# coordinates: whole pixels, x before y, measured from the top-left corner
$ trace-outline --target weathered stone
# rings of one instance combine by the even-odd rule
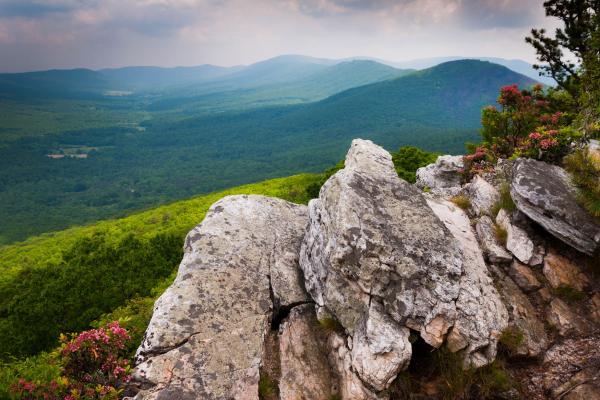
[[[496,188],[489,183],[484,179],[478,175],[476,175],[473,180],[464,187],[464,190],[470,200],[471,208],[476,216],[483,215],[490,215],[492,208],[498,200],[500,196]]]
[[[370,305],[367,318],[355,331],[352,344],[352,366],[362,380],[370,383],[375,390],[381,391],[387,388],[395,378],[398,372],[407,367],[411,357],[412,350],[408,340],[410,333],[408,328],[402,327],[383,312],[383,307],[374,300]]]
[[[568,259],[551,251],[546,257],[544,262],[543,273],[553,288],[557,288],[562,286],[572,288],[580,291],[584,290],[589,283],[587,276],[575,265]]]
[[[280,327],[279,333],[281,376],[279,382],[280,400],[299,400],[328,399],[333,395],[334,379],[326,354],[326,344],[320,336],[317,330],[317,322],[315,316],[314,306],[309,304],[294,307],[288,317]]]
[[[443,155],[438,157],[435,163],[419,168],[416,172],[416,185],[422,189],[427,188],[431,189],[433,193],[440,194],[455,195],[459,193],[461,189],[461,176],[460,172],[464,166],[462,156]]]
[[[545,255],[546,253],[544,246],[538,245],[539,246],[535,246],[535,249],[533,255],[530,260],[529,263],[530,266],[539,266],[543,264]]]
[[[382,379],[363,368],[361,377],[370,387],[379,388],[390,375],[389,371],[403,368],[410,358],[410,347],[406,327],[419,331],[424,340],[438,347],[446,331],[458,322],[459,329],[467,344],[463,349],[466,364],[479,365],[491,361],[495,354],[496,336],[501,331],[506,313],[485,270],[485,265],[466,215],[450,203],[443,205],[460,211],[460,229],[468,228],[470,243],[467,250],[434,213],[418,190],[397,177],[389,153],[368,141],[354,140],[346,158],[345,168],[331,177],[322,187],[319,198],[309,202],[310,225],[303,243],[300,258],[307,289],[318,305],[327,307],[353,339],[351,358],[357,370],[359,360],[368,360],[368,369],[385,371]],[[365,353],[372,350],[361,345],[362,329],[370,318],[373,304],[380,304],[384,321],[394,320],[385,326],[380,324],[381,318],[372,319],[378,327],[370,330],[368,343],[381,343],[393,353],[383,357]],[[393,347],[384,333],[394,329],[396,343]]]
[[[584,253],[591,255],[600,247],[600,227],[595,223],[589,214],[576,200],[576,192],[566,171],[559,167],[531,159],[522,158],[515,162],[511,187],[511,195],[518,209],[553,235],[567,244]]]
[[[483,251],[487,259],[492,263],[508,263],[512,261],[513,257],[499,242],[496,233],[494,224],[490,217],[486,216],[482,216],[478,221],[476,225],[476,231]]]
[[[452,348],[460,347],[465,356],[465,365],[471,367],[479,367],[487,364],[495,358],[497,341],[501,333],[508,324],[508,316],[506,308],[502,302],[490,276],[468,217],[465,212],[448,201],[428,198],[427,202],[434,212],[442,221],[456,240],[463,258],[463,272],[460,283],[460,293],[456,303],[457,316],[452,330],[453,338]],[[464,348],[456,345],[463,342],[462,337],[467,344]]]
[[[508,310],[509,318],[509,329],[515,330],[522,335],[522,341],[514,348],[509,348],[510,355],[514,357],[538,357],[545,351],[548,346],[548,338],[543,324],[539,318],[537,313],[527,296],[524,295],[516,284],[501,271],[497,268],[493,269],[496,279],[496,284],[503,301]]]
[[[541,288],[541,284],[534,274],[530,267],[519,262],[515,260],[511,265],[509,269],[509,275],[522,290],[526,292],[531,292]]]
[[[175,281],[156,302],[153,315],[137,355],[137,366],[134,372],[134,380],[143,389],[136,398],[166,399],[258,399],[259,368],[263,351],[263,340],[273,309],[270,291],[271,285],[277,303],[286,304],[306,298],[292,270],[297,267],[297,258],[292,255],[298,251],[307,222],[306,207],[260,196],[230,196],[219,201],[210,208],[204,221],[187,235],[184,248],[185,252]],[[277,283],[269,281],[270,276],[279,276]]]
[[[551,394],[553,399],[578,400],[600,400],[600,374],[596,368],[586,368],[576,374],[568,381],[558,387],[553,389]]]
[[[566,303],[556,297],[550,303],[547,313],[547,318],[550,323],[556,327],[561,336],[565,336],[570,333],[575,331],[581,333],[587,331],[587,327],[584,321],[583,321],[574,313],[572,311]]]
[[[352,360],[351,351],[347,346],[347,342],[342,335],[332,331],[329,335],[328,342],[330,364],[333,365],[335,373],[339,380],[339,394],[342,400],[384,400],[388,398],[385,394],[377,395],[366,387],[358,376],[352,371]]]
[[[507,231],[507,237],[506,248],[520,261],[525,264],[528,264],[533,255],[534,249],[534,245],[533,243],[524,230],[511,223],[510,217],[506,211],[503,208],[498,214],[496,218],[496,223]]]
[[[595,293],[591,298],[590,303],[591,313],[593,320],[594,320],[598,323],[600,323],[600,293]]]

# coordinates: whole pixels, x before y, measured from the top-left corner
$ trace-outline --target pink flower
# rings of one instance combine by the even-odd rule
[[[540,141],[540,147],[545,150],[546,150],[549,148],[556,146],[559,143],[553,138],[547,138],[549,139],[544,139]]]
[[[537,140],[541,138],[543,136],[540,133],[536,132],[532,132],[531,134],[530,132],[529,138],[533,140]]]

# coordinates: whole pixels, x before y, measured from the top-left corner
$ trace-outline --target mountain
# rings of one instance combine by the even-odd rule
[[[546,85],[555,86],[556,84],[553,79],[547,77],[539,76],[539,72],[533,68],[531,64],[519,59],[507,59],[492,57],[463,57],[456,56],[452,57],[443,57],[425,58],[396,63],[386,63],[398,68],[404,68],[423,69],[430,68],[437,65],[451,61],[464,60],[475,60],[486,61],[501,65]]]
[[[104,69],[97,71],[101,74],[109,78],[113,81],[118,82],[122,89],[138,90],[141,89],[155,89],[168,86],[194,84],[207,81],[214,80],[241,70],[243,67],[239,66],[235,67],[223,67],[211,65],[200,65],[202,66],[186,67],[164,68],[150,66],[128,67],[112,69]]]
[[[6,73],[0,74],[0,98],[4,97],[11,98],[30,98],[35,97],[40,98],[79,97],[88,95],[92,93],[98,94],[109,89],[115,84],[110,78],[98,72],[87,69],[72,69],[70,70],[52,70],[36,72],[18,73]]]
[[[0,241],[6,243],[39,233],[110,217],[210,191],[275,177],[322,170],[340,160],[352,138],[359,137],[375,140],[392,151],[403,145],[413,145],[445,153],[462,153],[465,142],[478,140],[481,108],[496,101],[499,88],[507,84],[531,85],[535,82],[500,65],[472,60],[462,60],[443,64],[398,78],[353,88],[314,103],[256,108],[247,111],[231,110],[212,114],[155,112],[135,105],[148,115],[139,125],[121,125],[84,129],[16,140],[0,149]],[[58,154],[59,159],[49,158],[48,154]]]
[[[304,71],[296,74],[284,74],[276,68],[270,69],[262,65],[261,69],[263,74],[253,78],[249,74],[246,81],[238,81],[239,75],[235,74],[216,82],[171,91],[151,103],[150,108],[155,111],[175,108],[179,112],[187,110],[194,114],[201,113],[287,104],[293,104],[317,101],[348,89],[402,76],[414,71],[411,70],[401,70],[382,64],[366,60],[364,61],[348,61],[331,65],[313,64],[309,67],[287,64],[288,69],[296,69]],[[271,80],[280,82],[260,85]],[[217,90],[215,93],[197,93]]]

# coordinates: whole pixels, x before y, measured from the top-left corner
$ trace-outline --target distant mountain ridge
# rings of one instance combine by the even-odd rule
[[[0,74],[0,97],[62,97],[101,96],[111,92],[171,92],[180,91],[176,95],[190,96],[244,90],[267,89],[271,91],[277,85],[284,85],[282,97],[289,96],[285,91],[299,90],[296,101],[314,101],[350,88],[400,76],[413,71],[431,67],[449,61],[464,59],[463,57],[447,57],[424,59],[398,63],[360,57],[338,60],[295,55],[283,55],[246,66],[224,67],[212,65],[167,68],[147,66],[137,66],[103,69],[95,71],[87,69],[56,70],[22,73]],[[514,71],[547,84],[552,83],[546,78],[540,77],[530,64],[520,60],[508,60],[497,58],[478,58],[505,66]],[[315,90],[311,85],[321,88],[329,87],[329,90]],[[335,75],[338,70],[342,75]],[[340,82],[347,77],[347,82]]]

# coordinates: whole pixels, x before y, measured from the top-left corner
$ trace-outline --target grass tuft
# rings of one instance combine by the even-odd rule
[[[516,206],[510,194],[510,185],[505,181],[504,183],[500,185],[499,192],[500,196],[498,200],[492,207],[490,211],[494,218],[496,217],[501,209],[505,209],[509,213],[510,213],[516,210]]]
[[[452,197],[451,200],[455,205],[464,210],[468,210],[471,206],[471,202],[469,198],[463,195],[459,195]]]
[[[524,338],[523,332],[519,328],[512,326],[508,326],[502,333],[499,339],[499,346],[500,350],[506,350],[507,354],[514,353],[523,342]]]
[[[507,243],[508,233],[506,229],[498,224],[494,224],[494,229],[497,240],[498,238],[499,243],[503,245],[505,247]]]

